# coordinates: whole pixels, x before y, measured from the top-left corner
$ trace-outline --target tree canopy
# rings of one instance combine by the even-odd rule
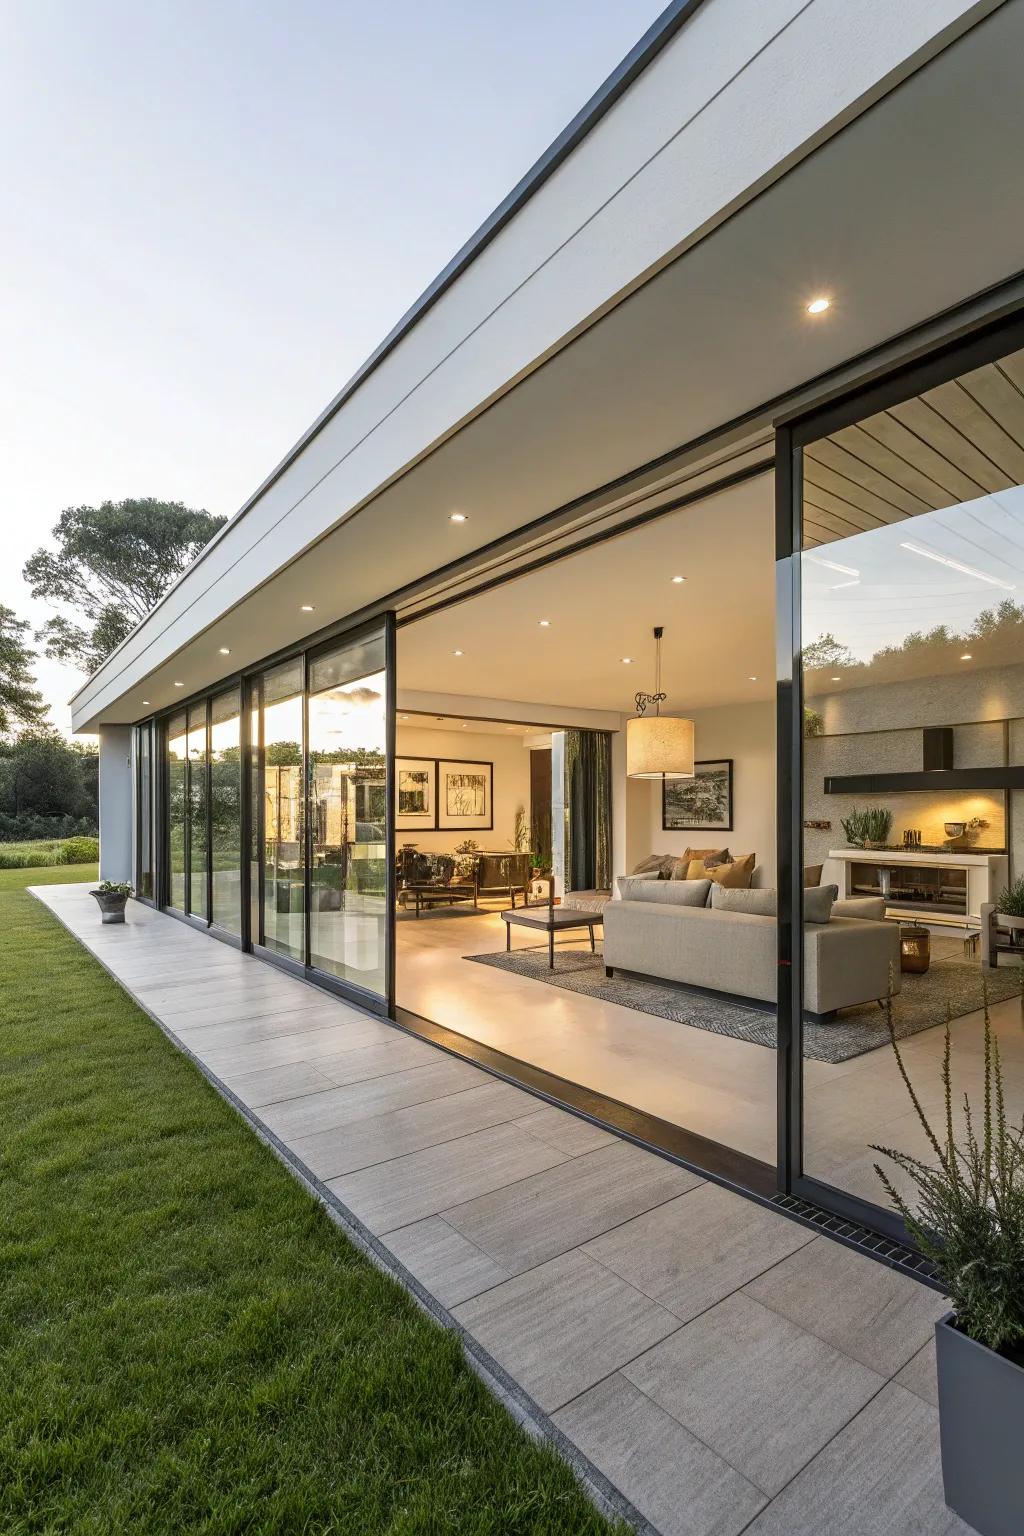
[[[40,548],[27,560],[22,573],[34,596],[62,609],[71,608],[79,619],[60,611],[35,634],[48,656],[94,671],[152,608],[171,584],[191,563],[227,519],[182,504],[150,498],[135,498],[93,506],[70,507],[62,511],[52,534],[57,548]]]
[[[17,618],[13,610],[0,603],[0,735],[6,734],[15,728],[42,724],[45,717],[45,706],[41,695],[36,688],[32,665],[35,654],[27,642],[28,622]]]

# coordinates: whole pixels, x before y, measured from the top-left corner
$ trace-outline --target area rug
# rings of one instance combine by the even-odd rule
[[[554,972],[548,969],[547,949],[472,955],[463,958],[563,989],[773,1049],[777,1043],[776,1019],[771,1012],[724,998],[625,976],[605,977],[603,957],[576,950],[556,951]],[[904,1038],[945,1023],[948,1002],[956,1019],[982,1006],[982,975],[978,963],[965,960],[946,960],[934,964],[924,976],[904,976],[902,989],[893,1002],[893,1020],[897,1038]],[[828,1063],[842,1062],[890,1044],[884,1011],[874,1002],[841,1011],[834,1023],[822,1024],[804,1021],[803,1056]],[[1002,1001],[1020,994],[1020,971],[1008,968],[987,972],[990,1002]]]
[[[440,919],[475,917],[490,915],[501,909],[495,908],[489,909],[483,906],[474,907],[470,901],[456,904],[431,906],[422,905],[418,919],[413,905],[397,908],[396,915],[398,921],[425,922]]]

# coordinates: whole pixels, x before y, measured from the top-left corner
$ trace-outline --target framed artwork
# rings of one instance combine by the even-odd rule
[[[733,759],[696,761],[694,778],[685,780],[662,780],[662,825],[664,831],[731,831],[733,827]]]
[[[396,831],[422,830],[434,830],[437,825],[437,805],[436,760],[429,758],[407,758],[397,757],[395,761],[396,811],[395,821]]]
[[[439,760],[437,786],[438,830],[491,830],[493,826],[493,763],[487,762],[453,760]]]

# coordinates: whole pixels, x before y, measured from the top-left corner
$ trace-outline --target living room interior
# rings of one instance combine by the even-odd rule
[[[776,1160],[774,476],[766,473],[453,603],[398,629],[396,770],[399,889],[395,1000],[402,1011],[768,1166]],[[947,1008],[953,1017],[955,1099],[983,1074],[983,985],[1002,1052],[1012,1115],[1024,1108],[1019,933],[991,915],[1024,869],[1024,830],[1013,772],[1024,744],[1023,614],[1012,601],[1024,578],[1024,395],[1016,394],[1019,359],[954,393],[886,412],[804,449],[805,553],[800,557],[805,700],[803,758],[805,922],[804,1167],[817,1180],[883,1206],[873,1145],[923,1145],[891,1045],[885,1000],[925,1109],[941,1108],[940,1066]],[[637,694],[665,692],[661,714],[692,723],[694,777],[663,781],[629,774],[627,737]],[[586,827],[595,780],[571,767],[602,741],[607,779],[607,847],[599,830],[574,854],[573,816]],[[542,913],[564,908],[599,920],[552,933],[501,917],[528,904]],[[1001,425],[980,414],[967,387],[1002,406]]]

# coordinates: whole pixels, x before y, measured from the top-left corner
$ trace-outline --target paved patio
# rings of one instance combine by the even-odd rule
[[[85,885],[39,887],[34,892],[176,1041],[327,1204],[349,1235],[402,1280],[437,1318],[461,1331],[470,1360],[528,1427],[553,1437],[606,1508],[665,1536],[970,1536],[942,1499],[931,1330],[944,1302],[922,1285],[635,1146],[170,918],[131,901],[125,926],[103,926]]]

